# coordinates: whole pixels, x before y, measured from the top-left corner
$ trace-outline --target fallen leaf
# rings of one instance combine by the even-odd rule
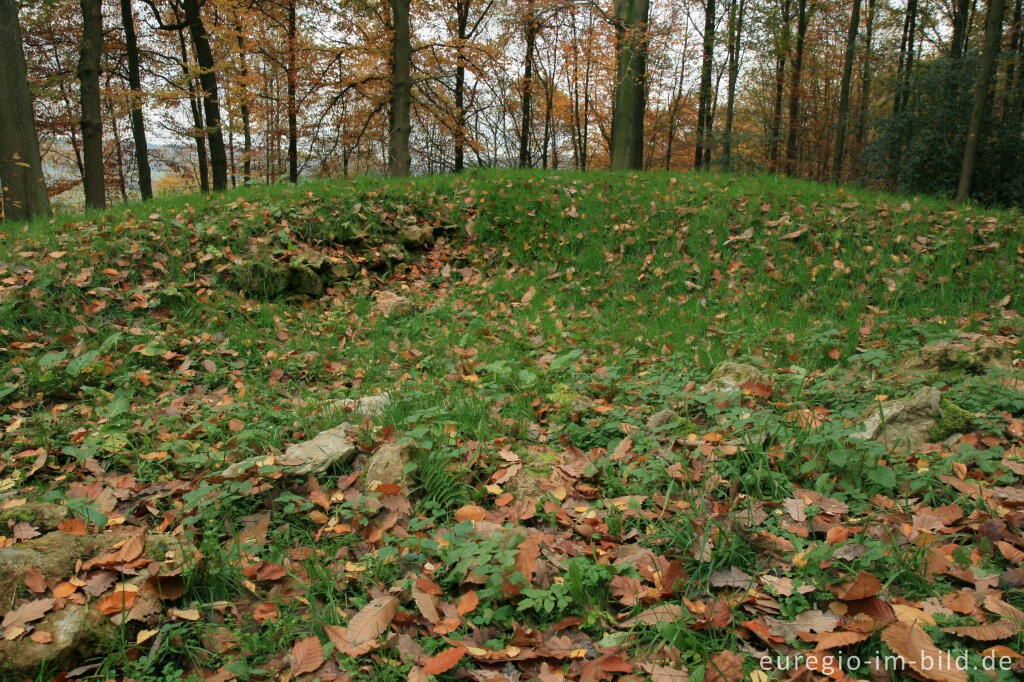
[[[887,627],[882,633],[882,639],[894,653],[901,657],[908,666],[926,680],[932,680],[936,682],[967,682],[967,673],[960,669],[951,655],[937,647],[927,633],[915,625],[898,622]]]
[[[6,628],[14,626],[22,626],[41,618],[55,605],[56,601],[54,598],[44,598],[25,603],[13,610],[7,612],[4,617],[0,627]]]
[[[376,598],[369,603],[350,619],[348,627],[349,640],[353,646],[357,647],[368,641],[374,640],[388,628],[397,611],[398,605],[398,599],[391,594]]]
[[[291,675],[299,675],[315,671],[324,662],[323,648],[317,636],[308,636],[294,644],[290,652],[291,660]]]
[[[447,649],[430,658],[423,664],[422,669],[423,674],[428,675],[436,675],[447,671],[454,667],[463,657],[466,653],[466,647],[459,646]]]

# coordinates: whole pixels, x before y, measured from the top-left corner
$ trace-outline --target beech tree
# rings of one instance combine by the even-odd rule
[[[0,194],[4,220],[24,219],[40,214],[50,214],[50,204],[44,179],[31,97],[29,90],[16,0],[0,0],[0,92],[4,93],[0,101]]]
[[[614,16],[616,55],[615,91],[610,144],[610,168],[615,169],[641,169],[643,161],[644,118],[646,107],[645,78],[646,74],[649,9],[648,0],[614,0]]]

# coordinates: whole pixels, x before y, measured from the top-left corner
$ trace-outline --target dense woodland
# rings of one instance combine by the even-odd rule
[[[215,191],[240,185],[366,174],[448,173],[471,167],[684,169],[697,168],[773,173],[1008,204],[1024,202],[1024,43],[1021,38],[1022,0],[517,0],[390,0],[386,2],[299,0],[0,0],[0,142],[4,218],[19,218],[59,207],[94,206],[192,189]]]

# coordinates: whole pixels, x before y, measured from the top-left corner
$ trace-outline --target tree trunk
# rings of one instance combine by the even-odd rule
[[[454,172],[459,174],[464,168],[466,129],[465,94],[465,55],[464,46],[467,39],[468,18],[471,0],[462,0],[456,3],[457,11],[457,29],[456,64],[454,88],[455,121],[454,140]]]
[[[856,138],[859,151],[863,149],[865,143],[867,114],[870,103],[870,93],[873,70],[872,66],[873,34],[876,5],[876,0],[868,0],[866,35],[864,43],[864,52],[861,94],[860,98]]]
[[[726,170],[732,170],[732,137],[734,117],[735,93],[739,70],[739,60],[741,48],[743,19],[745,0],[738,0],[733,0],[730,13],[730,46],[725,129],[723,151],[723,165]]]
[[[907,4],[897,72],[898,76],[898,87],[894,110],[897,114],[905,109],[909,99],[914,57],[916,26],[918,5],[916,0],[908,0]]]
[[[684,33],[683,55],[680,61],[680,70],[672,103],[669,115],[668,137],[666,147],[665,170],[670,170],[675,136],[676,132],[675,128],[685,80],[685,57],[687,45],[686,36]]]
[[[777,171],[781,138],[782,112],[785,69],[788,55],[791,14],[791,0],[782,0],[781,8],[782,20],[781,33],[777,50],[775,77],[775,95],[772,113],[769,144],[768,165],[771,172]]]
[[[183,30],[178,30],[179,45],[182,63],[182,69],[189,92],[189,106],[193,121],[193,135],[195,142],[197,154],[197,163],[199,187],[201,192],[205,193],[210,191],[208,157],[206,143],[206,133],[202,117],[201,106],[194,81],[191,76],[188,65],[188,53]]]
[[[297,42],[297,33],[295,0],[291,0],[288,5],[287,30],[288,49],[287,64],[287,97],[289,181],[293,184],[298,183],[298,162],[297,139],[298,135],[297,122],[297,66],[296,62]]]
[[[648,39],[647,34],[649,11],[649,0],[615,0],[614,4],[616,39],[616,75],[612,127],[610,139],[610,169],[641,169],[643,160],[644,115],[646,108],[646,68]]]
[[[101,100],[99,83],[100,69],[100,60],[103,46],[101,0],[80,0],[83,24],[77,73],[80,85],[80,123],[83,145],[83,185],[86,207],[104,208],[106,204],[105,194],[102,131]]]
[[[242,81],[240,111],[242,121],[244,154],[243,159],[243,176],[245,184],[249,184],[251,180],[251,167],[252,145],[249,102],[248,66],[246,56],[246,50],[241,23],[236,23],[236,40],[239,52],[239,58],[241,63],[240,74]]]
[[[392,13],[394,33],[392,44],[392,84],[391,107],[391,125],[389,145],[389,169],[392,176],[404,176],[409,174],[411,165],[409,149],[411,84],[410,65],[411,49],[409,19],[410,0],[389,0]]]
[[[524,78],[521,99],[521,124],[519,144],[519,168],[528,168],[532,165],[529,146],[532,117],[533,65],[535,46],[538,30],[538,18],[535,11],[534,0],[527,0],[525,36]]]
[[[142,108],[142,98],[138,48],[131,0],[120,0],[121,16],[125,37],[128,71],[128,81],[131,92],[130,118],[140,192],[143,200],[151,199],[153,195],[146,137]]]
[[[209,147],[213,189],[218,192],[227,188],[227,158],[223,137],[220,113],[216,67],[208,34],[203,23],[198,0],[183,0],[185,17],[196,53],[196,58],[200,71],[199,78],[203,93],[203,109]]]
[[[957,200],[964,201],[969,198],[983,120],[988,100],[990,82],[991,82],[1002,30],[1002,21],[1005,4],[1004,0],[991,0],[988,10],[982,58],[976,84],[972,110],[964,153],[957,195]]]
[[[837,182],[841,180],[842,166],[849,110],[849,99],[853,65],[855,55],[856,39],[859,26],[861,0],[853,0],[853,4],[847,38],[843,74],[841,83],[835,153],[832,171],[832,179]]]
[[[954,59],[960,59],[964,54],[967,34],[968,20],[970,12],[971,0],[953,0],[952,5],[952,10],[953,32],[950,45],[950,56]]]
[[[713,59],[716,0],[706,0],[705,9],[705,19],[703,39],[703,50],[697,119],[696,140],[694,168],[708,168],[710,164],[710,130],[712,87],[711,83]]]
[[[791,74],[790,89],[790,101],[788,127],[788,134],[786,148],[786,170],[788,175],[795,175],[797,168],[796,149],[800,115],[800,104],[802,95],[800,88],[806,34],[808,21],[807,0],[799,0],[796,50]]]
[[[1010,53],[1006,71],[1006,83],[1003,96],[1003,122],[1012,128],[1014,122],[1018,120],[1019,98],[1019,81],[1021,77],[1021,71],[1024,67],[1024,40],[1021,34],[1022,28],[1022,0],[1017,0],[1013,10],[1011,27],[1012,37],[1009,49]]]
[[[4,93],[0,101],[0,198],[2,202],[2,217],[6,220],[20,220],[51,212],[43,174],[31,96],[26,75],[26,67],[18,20],[17,0],[0,0],[0,92]]]

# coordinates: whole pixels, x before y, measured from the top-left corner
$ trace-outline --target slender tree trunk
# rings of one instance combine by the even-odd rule
[[[908,0],[904,24],[904,30],[900,53],[898,73],[898,89],[895,109],[897,113],[903,111],[908,103],[910,92],[915,53],[915,39],[917,27],[917,19],[918,5],[917,0]]]
[[[104,208],[106,204],[104,177],[101,101],[99,82],[101,57],[103,44],[101,0],[81,0],[80,4],[83,18],[83,24],[77,73],[80,85],[80,105],[81,111],[80,126],[82,133],[84,161],[83,185],[86,207]]]
[[[31,96],[26,75],[26,67],[18,17],[17,0],[0,0],[0,93],[4,93],[0,100],[0,198],[2,202],[2,219],[7,220],[21,220],[50,213],[50,206],[43,174]]]
[[[643,161],[644,116],[646,109],[646,67],[648,40],[647,33],[649,13],[649,0],[615,0],[614,5],[616,27],[616,76],[613,115],[610,142],[610,169],[641,169]]]
[[[246,48],[241,24],[236,22],[235,26],[236,34],[236,42],[238,47],[240,64],[241,88],[240,114],[242,119],[243,145],[244,150],[243,157],[243,176],[245,184],[249,184],[252,178],[251,171],[252,143],[250,118],[248,82],[249,76],[246,54]]]
[[[389,145],[389,168],[392,176],[404,176],[409,174],[411,165],[409,152],[411,87],[410,63],[411,51],[409,20],[409,0],[389,0],[391,9],[394,32],[392,44],[392,84],[391,107],[391,125]]]
[[[298,136],[297,119],[297,66],[296,62],[297,44],[297,25],[295,0],[290,0],[288,5],[287,28],[288,51],[286,68],[287,90],[288,145],[289,180],[293,184],[298,183],[298,159],[297,140]]]
[[[534,0],[527,0],[525,35],[525,49],[523,86],[521,98],[521,124],[519,144],[519,168],[528,168],[532,165],[529,146],[532,116],[533,66],[535,46],[538,30],[538,19],[535,9]]]
[[[1017,118],[1017,113],[1019,106],[1019,80],[1021,76],[1021,69],[1024,69],[1024,38],[1021,34],[1022,28],[1022,0],[1016,0],[1013,11],[1011,27],[1012,37],[1009,49],[1010,53],[1006,71],[1006,83],[1003,96],[1003,122],[1012,127]]]
[[[795,175],[797,170],[796,148],[800,117],[800,106],[802,95],[800,88],[806,35],[808,21],[807,0],[799,0],[796,50],[791,74],[790,89],[790,100],[787,143],[786,148],[786,170],[789,175]]]
[[[791,12],[791,0],[782,0],[781,6],[782,28],[777,53],[774,84],[775,88],[775,96],[772,112],[769,145],[768,164],[770,172],[776,172],[778,168],[779,152],[781,140],[782,112],[785,74],[785,70],[789,48]]]
[[[203,23],[198,0],[183,0],[183,9],[195,50],[197,63],[200,69],[199,79],[203,92],[203,109],[209,147],[213,189],[218,192],[227,188],[227,159],[221,124],[216,66],[208,34]]]
[[[675,91],[673,98],[669,116],[668,136],[666,148],[665,170],[670,170],[671,166],[673,147],[676,134],[676,119],[678,115],[684,85],[685,73],[686,35],[684,35],[683,55],[680,61],[680,69]]]
[[[727,94],[726,117],[723,152],[723,165],[726,170],[732,170],[732,142],[736,85],[739,71],[739,62],[742,40],[743,16],[745,8],[745,0],[738,0],[733,0],[730,15],[730,49]]]
[[[179,48],[182,62],[182,69],[189,91],[189,104],[193,122],[193,136],[196,144],[198,177],[200,191],[205,193],[210,191],[208,157],[206,143],[206,132],[203,120],[198,90],[190,73],[188,63],[188,54],[186,42],[183,31],[178,29]]]
[[[122,202],[127,202],[128,198],[124,156],[123,148],[117,118],[113,110],[112,104],[108,100],[107,105],[107,111],[110,121],[110,126],[114,141],[114,148],[117,165],[117,170],[118,188],[120,196]]]
[[[961,201],[967,200],[970,194],[978,147],[982,131],[982,125],[989,96],[989,88],[992,78],[1002,30],[1002,21],[1005,4],[1004,0],[991,0],[988,11],[981,64],[975,87],[975,92],[967,139],[964,152],[960,179],[956,198]]]
[[[708,168],[711,155],[704,150],[710,147],[710,114],[712,94],[712,74],[716,4],[716,0],[706,0],[705,7],[705,19],[703,39],[703,50],[697,119],[696,142],[694,164],[695,168]]]
[[[834,159],[832,170],[832,177],[837,183],[841,178],[844,149],[846,139],[847,123],[849,112],[849,99],[853,65],[855,54],[856,40],[860,18],[860,8],[861,0],[853,0],[853,4],[847,38],[843,73],[840,91],[840,97]]]
[[[459,173],[464,169],[466,130],[465,87],[465,52],[464,47],[467,39],[468,17],[471,0],[462,0],[456,3],[457,11],[457,33],[456,64],[454,88],[455,121],[454,142],[454,172]]]
[[[140,193],[143,200],[151,199],[153,195],[148,152],[142,106],[142,98],[138,46],[131,0],[120,0],[121,17],[125,36],[130,93],[130,118]]]
[[[860,98],[856,136],[858,153],[862,152],[865,142],[866,134],[867,114],[870,103],[870,95],[873,70],[873,34],[876,4],[876,0],[868,0],[866,35],[864,43],[863,60],[862,85]]]

